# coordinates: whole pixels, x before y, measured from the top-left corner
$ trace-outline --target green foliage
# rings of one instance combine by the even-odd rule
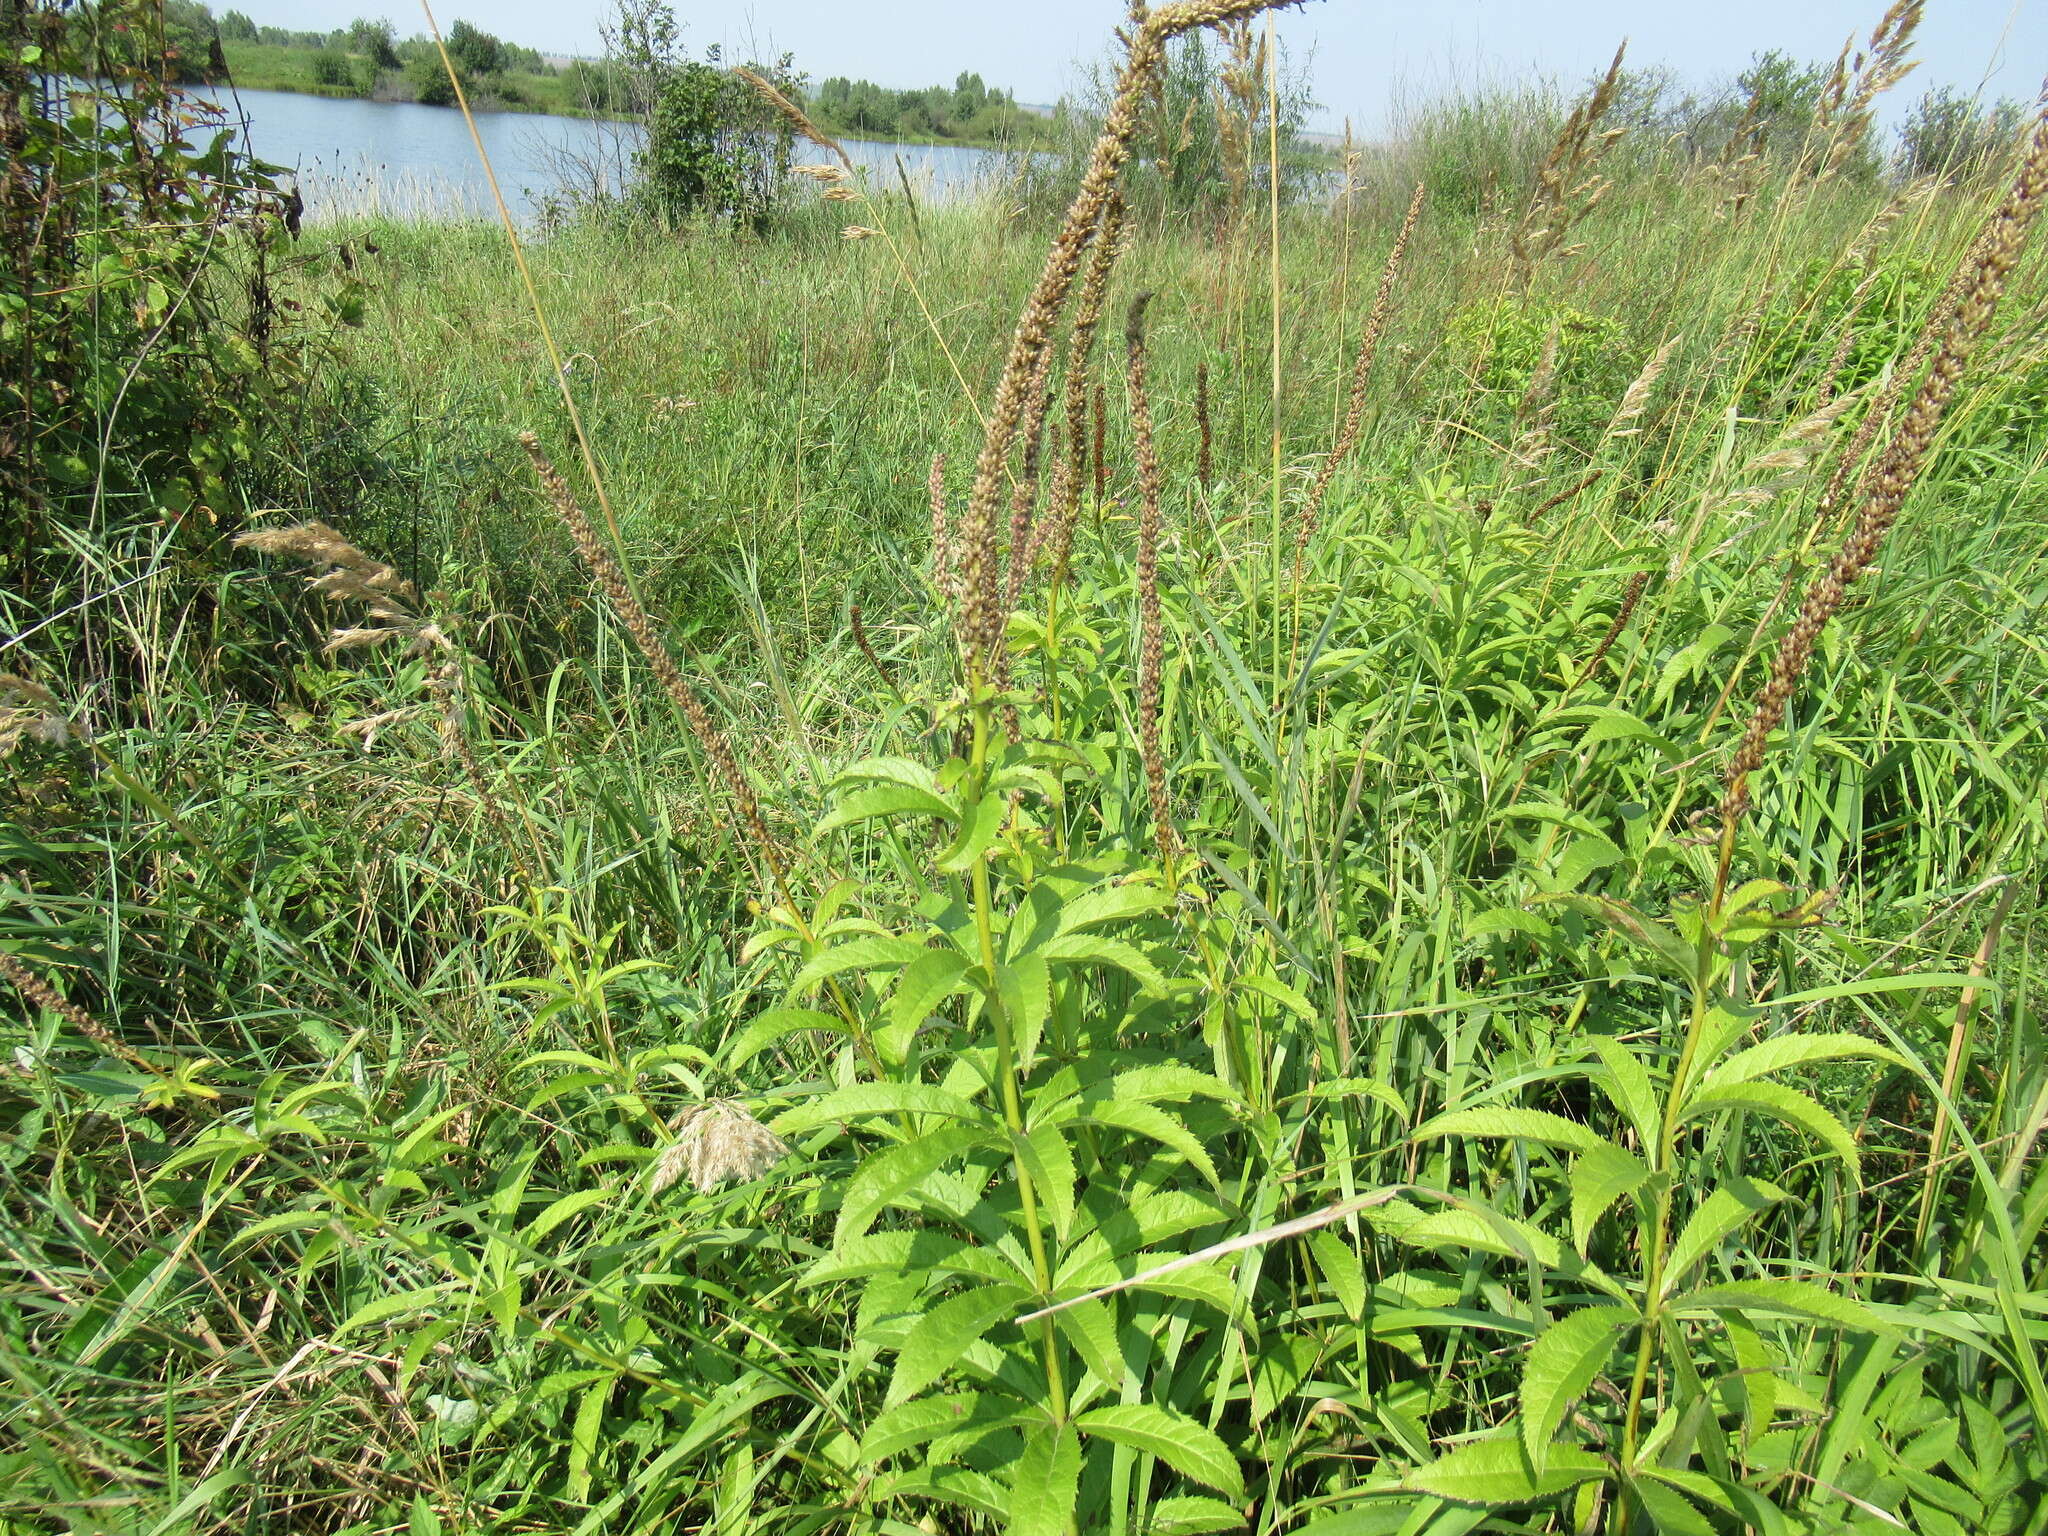
[[[1558,436],[1570,442],[1586,442],[1609,423],[1637,366],[1624,343],[1624,327],[1618,321],[1554,302],[1505,296],[1460,311],[1450,319],[1446,333],[1453,364],[1470,384],[1472,420],[1495,426],[1524,424],[1546,414]]]
[[[2025,115],[2019,103],[2005,99],[1989,105],[1948,85],[1927,90],[1898,129],[1900,168],[1906,175],[1963,178],[1981,174],[1999,165],[2018,140]]]
[[[474,225],[389,222],[306,231],[325,259],[264,267],[279,315],[361,318],[307,380],[317,407],[270,431],[298,456],[258,504],[320,513],[391,571],[333,603],[276,553],[131,561],[115,516],[75,518],[8,615],[7,671],[53,680],[132,657],[132,680],[52,695],[0,678],[0,951],[74,1007],[12,987],[0,1012],[1,1368],[22,1406],[0,1432],[0,1526],[44,1532],[816,1533],[1205,1532],[2030,1536],[2048,1499],[2041,1358],[2043,908],[2048,474],[2026,440],[1978,432],[2027,389],[2041,276],[2031,262],[1880,562],[1829,627],[1722,856],[1710,834],[1725,753],[1789,618],[1788,564],[1825,553],[1814,502],[1851,430],[1801,437],[1813,368],[1785,351],[1884,198],[1828,183],[1749,222],[1689,174],[1617,188],[1566,295],[1503,302],[1504,231],[1456,207],[1426,212],[1368,393],[1366,427],[1305,538],[1296,494],[1321,465],[1390,228],[1304,206],[1282,227],[1282,380],[1270,400],[1265,249],[1226,222],[1169,220],[1135,241],[1111,298],[1160,291],[1152,356],[1166,531],[1150,593],[1131,553],[1132,445],[1108,351],[1103,497],[1084,481],[1069,564],[1019,580],[1004,689],[962,668],[922,487],[932,451],[972,463],[977,399],[1044,251],[1012,201],[924,208],[897,246],[839,240],[840,204],[676,241],[633,221],[570,223],[533,250],[635,586],[763,803],[778,879],[506,444],[530,423],[574,474],[570,434],[504,252]],[[1904,221],[1844,319],[1896,273],[1900,348],[1990,201],[1959,183]],[[1146,605],[1156,599],[1166,664],[1160,732],[1175,845],[1156,844],[1135,709]],[[1651,417],[1606,427],[1648,347],[1682,333]],[[198,272],[191,289],[239,296],[255,253],[218,243]],[[1209,370],[1215,473],[1196,484],[1196,366]],[[401,608],[435,629],[367,643]],[[1517,453],[1541,423],[1571,449]]]
[[[242,154],[222,110],[186,98],[148,61],[121,67],[104,88],[69,103],[54,82],[84,76],[108,27],[146,28],[156,7],[103,2],[90,16],[16,12],[8,67],[4,81],[12,145],[0,275],[0,348],[17,361],[4,397],[6,458],[0,476],[0,583],[21,594],[73,565],[72,541],[88,528],[112,546],[140,538],[186,559],[205,559],[236,524],[281,406],[303,382],[312,330],[277,303],[274,285],[288,266],[296,212],[277,170]]]

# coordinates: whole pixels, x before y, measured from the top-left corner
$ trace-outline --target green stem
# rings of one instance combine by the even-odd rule
[[[988,980],[986,1004],[997,1042],[997,1075],[1005,1120],[1013,1137],[1023,1138],[1025,1127],[1018,1082],[1018,1067],[1012,1024],[1000,994],[993,930],[993,904],[986,856],[975,859],[972,874],[974,916],[982,966]],[[1036,1285],[1043,1299],[1051,1301],[1052,1276],[1038,1213],[1035,1189],[1027,1167],[1013,1154],[1013,1163]],[[1064,1422],[1068,1409],[1055,1325],[1048,1317],[1039,1321],[1046,1377],[1055,1419]],[[985,790],[990,711],[987,701],[978,698],[974,705],[974,724],[968,802],[975,802]]]

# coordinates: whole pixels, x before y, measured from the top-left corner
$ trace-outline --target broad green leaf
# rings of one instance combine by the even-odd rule
[[[884,1404],[891,1408],[914,1396],[960,1362],[968,1349],[999,1323],[1025,1309],[1029,1293],[1021,1286],[988,1284],[945,1298],[928,1310],[912,1328],[898,1354]]]
[[[1036,952],[1045,959],[1072,964],[1095,964],[1121,970],[1132,977],[1148,993],[1159,996],[1168,990],[1167,980],[1152,961],[1134,946],[1126,942],[1092,933],[1083,932],[1056,936]]]
[[[1746,1449],[1769,1429],[1776,1402],[1777,1359],[1752,1322],[1741,1312],[1727,1311],[1720,1314],[1737,1369],[1730,1382],[1735,1404],[1743,1416],[1743,1444]]]
[[[1215,1188],[1221,1188],[1220,1175],[1209,1154],[1198,1139],[1178,1118],[1150,1103],[1097,1100],[1070,1101],[1064,1108],[1068,1113],[1057,1116],[1062,1122],[1074,1120],[1109,1128],[1126,1130],[1148,1137],[1177,1152]]]
[[[1009,1505],[1008,1536],[1065,1536],[1077,1501],[1082,1458],[1078,1435],[1072,1423],[1038,1428],[1027,1440],[1014,1468]]]
[[[1630,1490],[1650,1517],[1657,1536],[1718,1536],[1714,1526],[1687,1498],[1668,1484],[1648,1477],[1638,1476],[1630,1480]]]
[[[1214,1489],[1237,1502],[1246,1496],[1238,1463],[1218,1436],[1195,1420],[1158,1405],[1139,1403],[1095,1409],[1080,1415],[1074,1422],[1083,1434],[1125,1444],[1155,1456],[1185,1476]]]
[[[870,1421],[861,1439],[857,1456],[864,1465],[871,1465],[928,1443],[938,1436],[954,1432],[973,1419],[984,1399],[977,1393],[958,1393],[912,1400],[882,1411]]]
[[[1897,1053],[1878,1043],[1847,1034],[1815,1035],[1788,1033],[1771,1038],[1731,1056],[1713,1066],[1701,1079],[1702,1088],[1742,1083],[1794,1067],[1820,1061],[1862,1057],[1900,1066],[1906,1065]]]
[[[1099,884],[1072,898],[1061,907],[1057,922],[1057,932],[1062,934],[1076,932],[1104,923],[1152,915],[1172,905],[1164,889],[1157,884],[1125,881]]]
[[[1652,1171],[1632,1153],[1611,1144],[1582,1155],[1573,1162],[1569,1177],[1574,1244],[1580,1255],[1586,1254],[1592,1233],[1602,1215],[1617,1201],[1635,1192],[1652,1178]]]
[[[1010,1263],[999,1248],[975,1244],[933,1229],[874,1232],[849,1239],[818,1259],[797,1278],[801,1287],[861,1278],[875,1274],[925,1270],[1008,1283],[1030,1284],[1029,1273]]]
[[[848,1239],[864,1235],[875,1218],[894,1201],[917,1186],[948,1161],[978,1145],[996,1141],[995,1129],[974,1124],[941,1128],[869,1154],[846,1186],[834,1235],[834,1247],[842,1247]]]
[[[800,994],[821,981],[850,970],[899,969],[921,958],[928,951],[924,942],[895,935],[868,934],[828,948],[810,958],[792,981],[791,991]]]
[[[1606,1475],[1607,1465],[1600,1457],[1574,1447],[1552,1446],[1546,1468],[1540,1474],[1528,1463],[1519,1435],[1470,1442],[1407,1474],[1401,1487],[1458,1503],[1492,1506],[1516,1505],[1559,1495],[1586,1481]]]
[[[891,1114],[931,1115],[987,1123],[992,1119],[971,1102],[937,1086],[922,1083],[866,1082],[844,1087],[783,1112],[768,1127],[779,1136],[791,1136],[833,1123]]]
[[[953,841],[934,858],[935,867],[949,873],[964,873],[985,855],[1002,830],[1009,809],[1006,797],[995,793],[984,793],[978,800],[962,809],[963,820]]]
[[[1063,1243],[1071,1229],[1077,1176],[1074,1161],[1058,1124],[1042,1123],[1025,1135],[1009,1132],[1009,1144],[1017,1160],[1029,1173],[1045,1213],[1050,1216],[1055,1233]]]
[[[1053,1321],[1102,1383],[1116,1385],[1121,1379],[1123,1359],[1113,1307],[1109,1301],[1099,1299],[1076,1302],[1053,1314]]]
[[[1243,1514],[1231,1505],[1212,1498],[1193,1496],[1176,1496],[1156,1501],[1151,1507],[1146,1528],[1148,1536],[1201,1536],[1239,1529],[1247,1523]]]
[[[1181,1101],[1205,1097],[1224,1102],[1242,1102],[1242,1096],[1213,1074],[1179,1064],[1160,1063],[1131,1069],[1118,1074],[1110,1084],[1111,1096],[1118,1100],[1132,1102]]]
[[[1353,1321],[1362,1318],[1367,1294],[1363,1263],[1357,1250],[1336,1231],[1326,1227],[1311,1234],[1308,1246],[1327,1286]]]
[[[1628,1121],[1642,1144],[1650,1144],[1658,1133],[1661,1112],[1649,1072],[1640,1056],[1622,1041],[1606,1036],[1592,1036],[1587,1043],[1605,1069],[1593,1078]]]
[[[1682,979],[1693,981],[1699,966],[1698,954],[1671,927],[1648,916],[1626,902],[1611,897],[1564,893],[1542,893],[1531,899],[1556,902],[1600,922],[1629,941],[1639,954],[1654,959]]]
[[[845,1020],[837,1016],[806,1008],[781,1008],[768,1011],[751,1020],[733,1039],[722,1054],[723,1064],[728,1071],[736,1072],[761,1051],[794,1033],[802,1031],[817,1031],[843,1037],[849,1033]]]
[[[1743,1110],[1766,1114],[1814,1137],[1847,1166],[1852,1178],[1860,1185],[1860,1155],[1854,1138],[1841,1121],[1803,1093],[1764,1079],[1706,1086],[1692,1095],[1685,1106],[1680,1124],[1722,1112]]]
[[[1516,933],[1540,940],[1546,940],[1556,937],[1556,927],[1533,912],[1517,907],[1502,907],[1476,913],[1465,922],[1463,933],[1467,939],[1499,934]]]
[[[1736,1177],[1713,1192],[1692,1215],[1669,1252],[1664,1269],[1660,1294],[1669,1295],[1723,1240],[1772,1205],[1787,1198],[1786,1192],[1769,1183]]]
[[[333,1337],[338,1339],[359,1329],[433,1307],[449,1299],[449,1292],[458,1288],[459,1282],[446,1281],[407,1291],[381,1296],[356,1309],[334,1332]]]
[[[1749,1316],[1766,1316],[1804,1320],[1859,1331],[1886,1334],[1896,1331],[1881,1317],[1858,1301],[1809,1282],[1789,1280],[1759,1280],[1709,1286],[1672,1299],[1666,1309],[1680,1316],[1703,1316],[1722,1311],[1733,1311]]]
[[[1541,1476],[1547,1465],[1552,1439],[1571,1408],[1586,1393],[1614,1351],[1617,1334],[1640,1320],[1631,1310],[1603,1305],[1588,1307],[1557,1318],[1536,1338],[1525,1358],[1520,1391],[1522,1441],[1534,1474]]]
[[[1586,1125],[1546,1111],[1505,1107],[1489,1107],[1449,1112],[1433,1118],[1413,1132],[1413,1139],[1418,1141],[1447,1136],[1521,1139],[1583,1153],[1613,1146]]]
[[[900,784],[884,784],[856,790],[840,796],[832,811],[817,823],[813,835],[821,837],[842,827],[870,820],[916,816],[958,821],[958,810],[942,796],[926,789]]]

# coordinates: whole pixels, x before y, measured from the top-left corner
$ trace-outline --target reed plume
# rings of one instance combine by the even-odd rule
[[[1417,184],[1387,261],[1363,331],[1353,370],[1345,417],[1332,451],[1324,460],[1301,511],[1296,534],[1294,558],[1295,572],[1299,575],[1305,549],[1315,529],[1321,505],[1336,471],[1352,450],[1361,432],[1373,363],[1391,311],[1392,293],[1425,199],[1425,184]]]
[[[1924,9],[1924,0],[1894,0],[1872,33],[1866,48],[1845,71],[1840,60],[1822,101],[1822,116],[1815,122],[1821,142],[1815,180],[1827,180],[1839,174],[1869,140],[1877,98],[1895,86],[1918,65],[1909,56]]]
[[[993,651],[1003,642],[995,552],[995,516],[1003,475],[1030,397],[1039,362],[1080,271],[1082,254],[1100,227],[1104,210],[1131,151],[1153,82],[1165,60],[1167,43],[1176,35],[1293,4],[1296,0],[1178,0],[1155,10],[1134,9],[1124,34],[1127,50],[1107,112],[1077,192],[1049,248],[1043,267],[1022,309],[998,381],[968,499],[962,533],[962,638],[971,677],[990,676]]]
[[[33,740],[56,746],[65,745],[78,733],[56,697],[46,688],[26,678],[10,673],[0,673],[0,760],[10,756],[24,741]]]
[[[706,1193],[731,1180],[751,1181],[762,1176],[790,1153],[790,1146],[763,1125],[746,1107],[732,1100],[718,1099],[687,1107],[676,1120],[674,1140],[656,1160],[650,1180],[650,1191],[658,1194],[687,1175],[692,1188]]]
[[[1958,301],[1932,349],[1932,361],[1894,436],[1867,471],[1857,493],[1858,514],[1835,556],[1809,587],[1797,617],[1780,644],[1769,675],[1727,769],[1719,814],[1722,825],[1719,889],[1725,887],[1735,830],[1750,803],[1749,777],[1763,762],[1770,734],[1778,728],[1823,630],[1854,582],[1869,568],[1923,469],[1939,427],[1971,355],[1987,329],[2048,188],[2048,110],[2037,116],[2030,146],[2007,195],[1969,251],[1954,286]]]
[[[1139,741],[1158,852],[1170,873],[1179,844],[1171,818],[1159,729],[1163,670],[1163,626],[1158,581],[1158,547],[1160,534],[1162,473],[1155,441],[1146,375],[1145,311],[1153,295],[1144,291],[1133,298],[1126,322],[1127,377],[1141,501],[1137,544],[1137,577],[1141,628],[1139,662]]]
[[[728,743],[677,666],[649,615],[632,591],[621,564],[599,538],[568,485],[531,432],[521,432],[519,441],[531,460],[540,485],[571,534],[579,554],[605,592],[610,605],[687,724],[735,804],[746,831],[778,887],[783,886],[787,870],[782,854],[769,833],[754,791]]]

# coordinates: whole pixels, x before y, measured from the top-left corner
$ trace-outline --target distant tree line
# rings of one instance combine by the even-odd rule
[[[1018,107],[1012,93],[988,87],[978,73],[962,72],[951,87],[940,85],[919,89],[895,90],[869,81],[835,77],[825,79],[808,101],[815,116],[831,129],[853,135],[902,139],[951,138],[991,139],[1033,132],[1042,120]]]

